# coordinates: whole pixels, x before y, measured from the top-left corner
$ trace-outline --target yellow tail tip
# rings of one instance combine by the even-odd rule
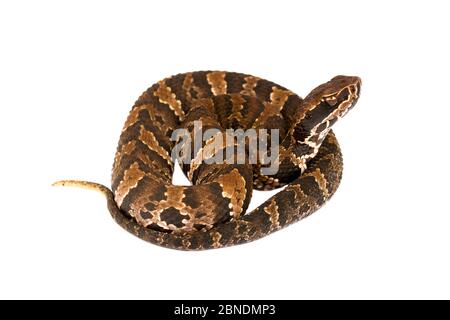
[[[111,193],[110,189],[103,185],[96,183],[88,181],[72,180],[62,180],[52,183],[52,186],[64,186],[77,187],[85,189],[93,190],[98,191],[106,195],[106,194]]]

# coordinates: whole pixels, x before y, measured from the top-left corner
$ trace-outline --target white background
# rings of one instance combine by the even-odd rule
[[[449,9],[446,1],[307,1],[164,1],[72,1],[1,1],[0,8],[0,136],[1,141],[0,176],[0,298],[147,298],[151,299],[278,298],[450,298],[450,238],[448,124],[450,113],[449,82]],[[343,150],[345,166],[342,184],[334,198],[311,217],[254,243],[225,249],[201,252],[174,251],[146,243],[122,230],[109,216],[104,199],[97,193],[84,190],[49,187],[52,181],[64,178],[86,179],[109,185],[110,171],[120,131],[130,108],[141,92],[156,81],[175,73],[205,69],[217,69],[248,73],[272,80],[304,96],[312,89],[337,74],[358,75],[363,79],[363,92],[357,106],[335,129]],[[257,193],[251,207],[263,202],[267,195]]]

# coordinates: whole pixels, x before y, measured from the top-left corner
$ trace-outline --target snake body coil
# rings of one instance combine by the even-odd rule
[[[59,181],[56,185],[73,185],[96,189],[106,195],[109,211],[118,224],[141,239],[166,247],[185,250],[197,250],[229,246],[249,242],[267,235],[309,215],[322,206],[336,191],[342,175],[342,156],[336,139],[330,127],[353,107],[359,97],[361,82],[358,77],[338,76],[315,89],[304,99],[283,87],[269,81],[245,74],[216,71],[201,71],[176,75],[158,82],[143,93],[132,108],[121,134],[112,172],[112,191],[106,187],[92,182],[69,180]],[[199,162],[197,158],[212,150],[215,156],[226,149],[214,149],[214,136],[202,142],[199,150],[190,151],[191,161],[183,164],[182,169],[194,185],[188,186],[172,185],[172,178],[174,167],[172,152],[176,142],[171,138],[177,129],[183,128],[189,133],[188,137],[195,138],[195,122],[201,122],[203,130],[214,129],[216,133],[225,133],[227,129],[278,129],[280,140],[277,158],[278,172],[270,175],[263,174],[263,165],[246,162],[227,161],[216,163]],[[246,213],[253,189],[265,190],[287,186],[254,210]],[[247,155],[251,152],[247,146]]]

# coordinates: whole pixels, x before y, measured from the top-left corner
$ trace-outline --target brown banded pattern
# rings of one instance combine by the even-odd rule
[[[319,208],[335,193],[342,177],[342,157],[339,146],[331,127],[351,109],[359,98],[361,82],[357,77],[338,76],[313,90],[304,100],[293,92],[272,82],[246,74],[220,71],[199,71],[175,75],[158,82],[143,93],[135,103],[124,125],[115,157],[112,172],[112,190],[92,182],[69,180],[59,181],[57,185],[73,185],[98,190],[107,197],[108,208],[112,216],[122,227],[142,239],[164,247],[186,250],[198,250],[224,247],[249,242],[267,235],[311,214]],[[191,162],[181,166],[194,185],[180,186],[171,184],[174,165],[171,152],[175,142],[171,140],[172,133],[179,128],[187,129],[192,138],[194,121],[201,121],[205,128],[214,128],[224,133],[226,129],[279,129],[281,138],[278,159],[280,164],[278,172],[271,176],[261,175],[261,165],[225,163],[209,164],[194,160],[202,155],[213,156],[225,150],[214,148],[214,137],[202,142],[201,148]],[[246,213],[253,188],[262,190],[280,187],[287,184],[286,188],[269,199],[253,211]]]

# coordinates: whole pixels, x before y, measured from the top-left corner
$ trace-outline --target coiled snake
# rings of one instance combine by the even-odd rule
[[[112,191],[106,187],[92,182],[72,180],[59,181],[54,185],[72,185],[98,190],[106,196],[109,211],[118,224],[141,239],[166,247],[185,250],[197,250],[223,247],[250,242],[280,229],[311,214],[323,205],[336,191],[342,175],[342,155],[337,141],[330,127],[356,104],[360,92],[361,82],[358,77],[338,76],[316,88],[304,99],[283,87],[269,81],[245,74],[216,71],[200,71],[175,75],[158,82],[143,93],[135,103],[122,130],[112,172]],[[194,162],[196,158],[204,153],[215,139],[211,138],[203,141],[199,150],[191,152],[192,160],[182,164],[182,168],[192,182],[193,186],[183,186],[171,184],[174,165],[171,154],[176,142],[171,139],[175,129],[185,128],[191,137],[195,136],[194,127],[195,121],[201,121],[204,129],[212,129],[222,133],[227,129],[278,129],[280,141],[277,158],[278,170],[274,175],[263,175],[263,163],[252,164],[248,162],[226,161],[219,163]],[[253,189],[264,190],[285,186],[284,189],[250,212],[246,213]],[[214,156],[226,149],[214,149]],[[253,152],[246,143],[246,154]]]

